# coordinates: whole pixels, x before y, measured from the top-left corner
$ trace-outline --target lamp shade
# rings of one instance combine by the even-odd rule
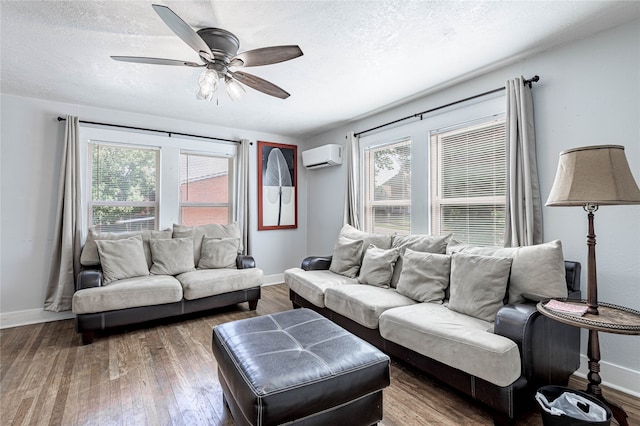
[[[624,147],[617,145],[601,145],[576,148],[561,152],[554,182],[548,199],[546,203],[547,206],[582,206],[587,204],[602,205],[640,204],[640,190],[637,185],[630,170],[624,151]]]

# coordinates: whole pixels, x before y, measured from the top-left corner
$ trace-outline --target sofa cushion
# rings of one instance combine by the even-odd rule
[[[351,278],[357,277],[361,266],[363,245],[364,241],[362,240],[354,240],[343,236],[339,236],[334,246],[331,263],[329,270],[332,272]]]
[[[102,267],[104,284],[105,285],[117,280],[141,276],[149,275],[149,270],[145,257],[142,238],[139,234],[128,238],[115,240],[97,240],[96,242]]]
[[[234,291],[247,289],[261,286],[263,282],[263,270],[256,268],[250,268],[246,269],[206,269],[187,272],[176,276],[183,288],[184,299],[192,300]]]
[[[204,237],[203,238],[201,250],[201,255],[198,264],[198,269],[237,268],[236,261],[240,244],[240,238],[226,238]]]
[[[373,329],[378,328],[378,319],[381,313],[391,308],[415,304],[415,301],[407,297],[397,293],[394,289],[387,289],[379,287],[356,284],[346,284],[341,286],[331,287],[326,289],[324,303],[326,307],[366,327]]]
[[[72,299],[72,310],[74,314],[82,314],[95,313],[144,306],[150,306],[178,302],[183,298],[182,288],[179,282],[173,277],[165,275],[146,275],[148,276],[118,280],[106,286],[83,289],[75,292]]]
[[[475,255],[470,255],[462,253],[453,253],[451,262],[450,295],[448,306],[449,309],[481,319],[493,322],[498,311],[504,304],[512,258],[506,258]]]
[[[392,235],[380,234],[365,232],[359,230],[350,225],[346,224],[341,229],[339,235],[354,240],[361,240],[364,242],[363,247],[365,250],[372,244],[381,249],[387,249],[391,248],[392,239]]]
[[[173,238],[193,237],[194,247],[194,264],[197,265],[201,256],[201,250],[203,237],[224,238],[236,238],[240,239],[240,244],[238,250],[238,254],[242,253],[243,249],[242,240],[242,235],[239,227],[237,223],[234,222],[228,225],[218,224],[211,224],[196,226],[189,226],[174,224],[173,227]]]
[[[489,256],[509,257],[513,258],[513,262],[509,282],[509,303],[520,303],[525,301],[525,293],[530,298],[542,299],[547,298],[566,298],[568,293],[565,276],[564,260],[561,241],[557,240],[537,245],[508,248],[496,247],[478,247],[465,244],[452,240],[447,247],[447,254],[459,252]]]
[[[192,238],[159,239],[153,239],[149,241],[153,263],[150,269],[150,274],[163,275],[175,275],[195,269],[193,258],[193,243]]]
[[[357,284],[357,279],[346,277],[342,275],[334,273],[328,270],[320,270],[306,271],[300,268],[292,268],[285,271],[284,278],[286,285],[293,291],[308,301],[321,308],[325,307],[324,300],[324,293],[326,289],[346,284]]]
[[[172,231],[169,229],[160,231],[152,230],[146,230],[131,232],[124,232],[120,233],[112,232],[99,232],[93,227],[89,229],[86,241],[81,253],[80,263],[85,266],[91,266],[100,265],[100,259],[97,246],[95,240],[112,240],[128,238],[137,235],[141,235],[144,245],[145,257],[147,261],[148,267],[151,267],[152,261],[149,243],[149,239],[170,239],[172,236]]]
[[[451,234],[443,236],[421,235],[401,235],[393,237],[392,246],[394,248],[398,248],[400,252],[400,256],[395,264],[393,276],[391,283],[391,287],[397,287],[403,267],[404,260],[402,256],[407,248],[419,252],[425,252],[443,254],[446,252],[447,243],[451,238]]]
[[[521,376],[521,363],[519,350],[515,342],[505,337],[493,334],[491,323],[449,310],[443,305],[431,303],[421,303],[408,306],[390,309],[380,315],[379,326],[382,337],[423,355],[500,386],[508,386]]]
[[[379,287],[388,288],[393,274],[393,269],[399,254],[399,249],[389,249],[387,250],[379,248],[372,244],[370,244],[365,253],[358,278],[359,283],[377,286]]]
[[[445,291],[449,285],[449,280],[451,264],[451,256],[443,254],[416,252],[406,247],[403,257],[404,262],[402,271],[397,286],[396,291],[401,294],[419,302],[434,302],[441,303],[445,297]]]

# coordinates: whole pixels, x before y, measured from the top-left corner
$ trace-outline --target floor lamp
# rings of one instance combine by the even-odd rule
[[[598,306],[596,260],[595,250],[596,240],[594,229],[594,212],[602,205],[640,204],[640,192],[628,165],[623,146],[615,145],[602,145],[576,148],[561,152],[554,182],[546,206],[582,206],[587,213],[588,219],[587,245],[588,249],[587,268],[587,314],[599,315]],[[588,355],[589,361],[588,387],[587,391],[603,399],[600,387],[601,379],[599,375],[600,350],[597,330],[589,329]],[[616,415],[615,407],[609,404]]]

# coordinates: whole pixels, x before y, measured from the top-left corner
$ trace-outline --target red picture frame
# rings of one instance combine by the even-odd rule
[[[297,146],[263,141],[258,141],[258,230],[297,229],[298,204],[297,189]]]

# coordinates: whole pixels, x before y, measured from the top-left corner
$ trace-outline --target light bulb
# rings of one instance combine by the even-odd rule
[[[244,95],[245,91],[241,84],[240,84],[229,76],[225,76],[226,89],[228,94],[233,101],[237,101]]]
[[[196,96],[199,99],[206,100],[210,101],[213,100],[213,96],[218,87],[218,82],[219,78],[217,72],[213,70],[207,69],[200,75],[199,80],[199,90]]]

